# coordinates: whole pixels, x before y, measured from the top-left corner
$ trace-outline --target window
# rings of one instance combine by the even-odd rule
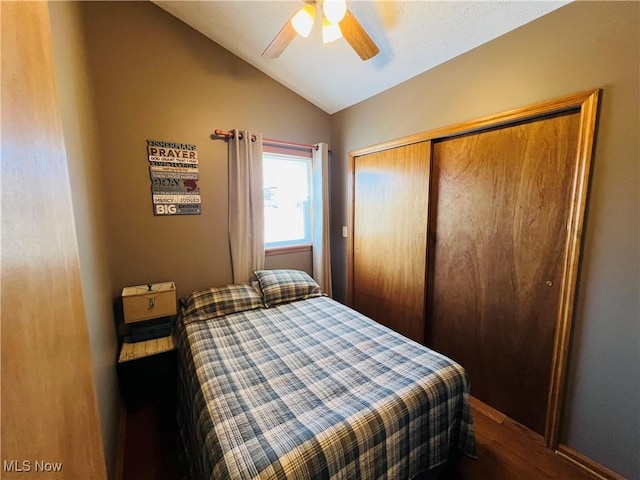
[[[265,226],[265,248],[273,248],[311,244],[311,158],[269,153],[263,153],[264,222]]]

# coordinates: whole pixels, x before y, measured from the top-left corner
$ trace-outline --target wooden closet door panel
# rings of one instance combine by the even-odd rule
[[[424,323],[428,181],[430,142],[423,142],[356,157],[354,170],[352,307],[400,333],[420,343],[424,343]]]
[[[2,161],[1,165],[2,241],[1,277],[2,331],[0,342],[2,373],[1,398],[1,422],[2,478],[59,479],[103,479],[107,477],[95,389],[95,382],[83,298],[66,154],[55,81],[48,2],[0,2],[2,50]],[[53,471],[38,470],[38,462],[57,468]]]
[[[469,371],[473,395],[543,435],[549,390],[555,329],[558,314],[563,266],[562,261],[566,241],[579,127],[579,113],[553,117],[445,140],[434,144],[431,226],[436,242],[430,268],[431,283],[428,315],[429,345],[461,363]]]

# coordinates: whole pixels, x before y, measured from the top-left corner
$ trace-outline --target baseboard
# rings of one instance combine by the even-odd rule
[[[595,462],[589,458],[579,453],[567,446],[560,444],[556,450],[556,454],[562,458],[576,465],[600,480],[626,480],[621,476],[601,465]]]
[[[121,404],[120,408],[120,412],[118,434],[118,440],[116,454],[115,476],[115,480],[122,480],[123,476],[124,459],[125,451],[126,430],[127,416],[127,411],[125,406]]]
[[[494,421],[499,424],[503,423],[507,417],[504,413],[500,412],[492,407],[481,401],[475,397],[471,395],[469,397],[469,401],[471,408],[476,410]]]

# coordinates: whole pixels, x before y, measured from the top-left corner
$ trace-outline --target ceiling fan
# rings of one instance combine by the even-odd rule
[[[267,58],[277,58],[298,34],[308,38],[314,23],[316,12],[321,12],[322,20],[322,34],[324,43],[328,43],[341,37],[345,38],[362,60],[368,60],[379,53],[379,49],[355,17],[348,9],[346,5],[346,0],[303,0],[306,4],[288,20],[261,55]]]

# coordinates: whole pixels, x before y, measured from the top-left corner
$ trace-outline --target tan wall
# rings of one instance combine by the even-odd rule
[[[340,234],[340,225],[346,225],[347,154],[351,150],[585,90],[603,88],[603,94],[588,214],[569,378],[569,391],[561,442],[627,478],[638,478],[640,474],[638,459],[640,386],[638,314],[639,270],[639,114],[640,46],[639,33],[640,5],[635,2],[578,2],[569,5],[377,96],[332,116],[333,169],[332,176],[334,293],[340,298],[346,298],[346,243]]]
[[[297,252],[278,255],[268,255],[265,259],[265,269],[290,268],[306,271],[307,273],[312,274],[312,270],[313,264],[311,252]]]
[[[50,2],[49,7],[53,39],[57,83],[69,170],[80,265],[82,288],[90,341],[106,464],[109,478],[113,478],[116,454],[120,407],[119,392],[114,364],[117,353],[117,343],[114,324],[108,253],[106,218],[103,206],[103,186],[93,99],[87,68],[78,4],[74,2]]]
[[[227,144],[223,141],[209,138],[214,129],[248,129],[262,132],[265,137],[307,143],[330,142],[330,118],[327,114],[152,4],[144,2],[83,2],[82,9],[87,35],[87,53],[92,71],[98,119],[104,191],[112,272],[111,292],[116,297],[124,286],[171,280],[176,282],[179,297],[197,289],[232,282],[228,242],[227,217]],[[195,216],[156,217],[152,213],[149,173],[146,149],[146,139],[196,144],[198,151],[203,214]],[[270,266],[288,266],[286,262],[271,258]]]

